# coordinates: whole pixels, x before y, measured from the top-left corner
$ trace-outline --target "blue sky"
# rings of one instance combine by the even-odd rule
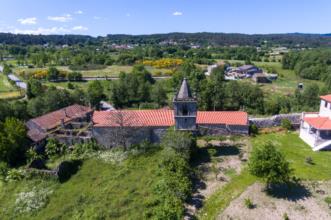
[[[0,0],[0,32],[39,34],[86,34],[96,36],[110,34],[143,34],[177,32],[204,32],[246,33],[250,34],[259,33],[291,33],[295,32],[310,33],[331,33],[331,0],[325,0]]]

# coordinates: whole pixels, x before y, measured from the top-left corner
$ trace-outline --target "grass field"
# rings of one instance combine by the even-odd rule
[[[15,87],[11,84],[9,82],[7,78],[7,77],[2,74],[0,74],[0,99],[5,99],[19,97],[22,95],[20,91]]]
[[[46,81],[44,84],[47,86],[54,86],[60,89],[68,89],[69,91],[73,91],[75,90],[70,90],[68,87],[69,82],[51,82]],[[70,82],[75,88],[78,88],[83,90],[87,90],[89,83],[93,82],[91,81],[83,81],[81,82]],[[104,80],[99,80],[99,82],[103,85],[104,89],[104,93],[107,94],[108,94],[110,87],[110,81]]]
[[[11,84],[10,83],[5,75],[4,75],[0,73],[0,93],[3,92],[10,92],[18,90]]]
[[[115,165],[107,163],[99,159],[91,159],[84,161],[79,171],[66,182],[61,184],[55,181],[47,180],[35,180],[7,183],[0,186],[0,213],[1,219],[104,219],[143,219],[146,212],[152,204],[153,199],[152,184],[159,179],[157,172],[158,168],[157,166],[161,154],[157,152],[149,155],[137,156]],[[15,202],[21,192],[31,191],[32,187],[41,188],[47,188],[52,192],[46,206],[33,214],[19,214],[15,209]]]
[[[118,77],[120,72],[131,72],[133,67],[131,66],[127,66],[111,65],[113,66],[108,66],[104,69],[97,70],[79,71],[82,73],[83,77]],[[152,75],[161,75],[166,73],[170,71],[169,69],[158,69],[153,67],[147,66],[146,65],[146,69],[151,72]],[[16,67],[14,72],[19,72],[23,71],[30,72],[40,69],[48,69],[46,68],[32,68],[20,67]],[[65,66],[57,66],[58,70],[71,71],[69,67]]]
[[[285,155],[286,159],[290,162],[290,166],[294,169],[294,172],[296,176],[305,180],[331,180],[331,152],[329,151],[314,152],[313,150],[298,137],[298,134],[293,132],[294,133],[275,133],[264,135],[258,136],[252,140],[253,146],[258,146],[267,141],[272,141],[281,152]],[[305,162],[306,157],[310,157],[313,159],[314,165],[310,165]]]
[[[303,79],[296,75],[293,70],[286,70],[282,68],[282,64],[278,62],[254,62],[254,65],[258,66],[266,71],[269,69],[275,69],[278,74],[278,79],[271,84],[260,84],[260,85],[263,90],[264,91],[269,94],[274,94],[276,93],[284,95],[289,94],[293,94],[299,83],[303,83],[305,87],[306,86],[310,84],[315,83],[319,85],[319,86],[323,86],[325,84],[321,81]],[[239,63],[244,64],[244,61],[238,60],[227,60],[228,62],[233,63]],[[254,81],[248,80],[252,83]]]

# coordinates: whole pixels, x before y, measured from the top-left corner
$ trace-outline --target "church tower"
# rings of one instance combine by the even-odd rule
[[[175,125],[176,130],[187,130],[192,131],[196,130],[197,105],[197,100],[193,97],[191,92],[186,78],[183,79],[180,89],[176,95],[173,100],[174,109]]]

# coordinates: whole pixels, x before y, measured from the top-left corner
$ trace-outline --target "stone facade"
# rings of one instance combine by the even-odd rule
[[[162,137],[166,132],[169,127],[150,127],[130,128],[108,127],[94,127],[92,133],[94,138],[98,143],[106,148],[110,148],[114,146],[122,145],[126,145],[126,146],[140,143],[144,141],[148,141],[154,143],[159,143]]]
[[[247,124],[246,126],[240,125],[211,125],[205,124],[207,125],[199,124],[198,127],[198,134],[201,135],[249,135],[249,127]]]

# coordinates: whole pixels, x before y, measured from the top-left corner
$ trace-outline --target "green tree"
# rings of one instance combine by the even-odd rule
[[[189,160],[194,152],[195,154],[196,148],[196,141],[192,134],[188,132],[177,132],[173,129],[169,129],[166,134],[162,137],[161,145],[166,148],[170,148],[174,150],[185,158]]]
[[[161,107],[167,104],[167,93],[162,83],[155,83],[152,89],[151,97],[153,101],[159,105],[159,107]]]
[[[3,70],[3,74],[6,75],[8,75],[12,73],[12,69],[11,68],[8,64],[4,64]]]
[[[28,80],[27,85],[27,92],[26,92],[28,99],[35,98],[33,97],[39,96],[43,94],[43,88],[41,82],[39,80],[33,79],[32,78]]]
[[[287,184],[291,181],[292,169],[290,169],[289,164],[286,160],[283,154],[277,150],[274,145],[270,141],[261,147],[253,150],[249,163],[249,170],[251,174],[258,177],[263,179],[266,183],[269,190],[272,184],[283,184],[283,183]]]
[[[58,69],[54,67],[50,67],[48,70],[48,73],[47,78],[49,81],[53,80],[57,80],[59,76],[59,72],[60,73]]]
[[[100,81],[96,80],[97,81],[91,81],[93,82],[89,83],[87,90],[87,94],[88,100],[91,106],[96,107],[97,109],[99,108],[99,104],[101,100],[102,100],[104,96],[103,91],[103,87]]]
[[[26,133],[27,133],[24,123],[19,120],[15,118],[8,118],[2,123],[0,123],[0,161],[4,161],[8,164],[13,165],[19,164],[24,158],[25,153],[27,145]]]

